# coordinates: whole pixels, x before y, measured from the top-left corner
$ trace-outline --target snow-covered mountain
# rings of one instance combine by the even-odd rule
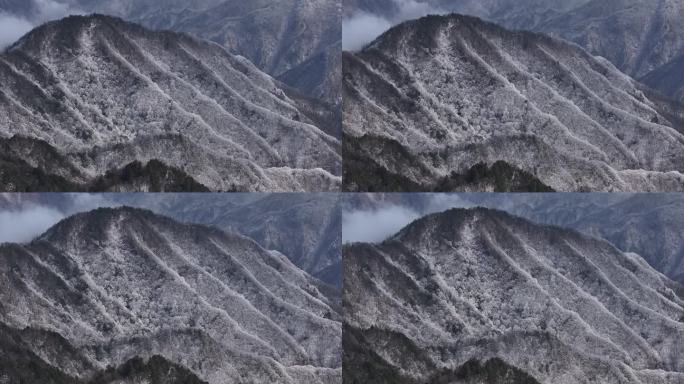
[[[406,209],[418,216],[458,207],[482,207],[501,210],[537,223],[565,227],[604,239],[623,251],[636,253],[643,257],[652,267],[672,280],[684,285],[684,207],[684,195],[678,193],[668,194],[577,193],[527,194],[462,193],[456,194],[407,193],[403,194],[377,194],[366,193],[345,196],[342,203],[344,212],[378,212],[390,207]]]
[[[336,0],[259,0],[255,1],[221,0],[208,2],[205,6],[193,7],[180,2],[182,9],[170,10],[164,6],[164,2],[153,2],[158,9],[153,12],[139,13],[134,10],[126,15],[127,19],[135,20],[151,28],[186,32],[219,43],[231,51],[247,58],[264,71],[311,96],[334,105],[341,104],[339,73],[341,54],[341,3]],[[108,6],[102,3],[98,8]]]
[[[259,70],[245,58],[229,54],[222,47],[184,35],[167,32],[154,32],[112,17],[95,15],[70,17],[38,27],[0,56],[0,136],[7,147],[13,151],[0,160],[9,173],[27,174],[37,181],[25,189],[40,190],[54,184],[44,179],[58,178],[72,190],[94,189],[101,190],[203,190],[288,191],[328,191],[338,189],[340,182],[340,143],[334,136],[336,125],[329,113]],[[6,182],[4,189],[22,190]]]
[[[680,21],[684,16],[684,1],[680,0],[563,0],[344,0],[345,16],[351,17],[362,12],[371,13],[392,20],[406,8],[410,7],[427,12],[437,13],[452,12],[477,16],[509,28],[546,33],[577,43],[592,53],[606,58],[622,71],[671,97],[684,101],[684,82],[682,62],[684,58],[684,27]]]
[[[341,29],[341,5],[339,0],[191,0],[28,0],[1,0],[0,12],[15,15],[35,23],[41,23],[48,19],[73,13],[99,13],[121,17],[125,20],[141,24],[149,28],[183,32],[218,43],[233,53],[246,57],[262,70],[307,94],[328,104],[339,105],[341,101],[339,76]]]
[[[24,193],[18,194],[0,193],[0,211],[11,213],[29,212],[33,209],[46,209],[61,218],[100,207],[130,206],[149,210],[182,222],[207,225],[228,231],[238,232],[256,241],[265,249],[277,251],[287,256],[295,265],[328,284],[341,288],[341,218],[342,200],[340,195],[329,193],[284,193],[270,194],[248,193],[168,193],[160,194],[138,193],[89,194],[69,193]]]
[[[270,250],[276,250],[285,255],[296,265],[313,276],[331,285],[341,288],[341,203],[339,195],[330,193],[310,194],[293,193],[285,194],[199,194],[165,194],[161,195],[137,194],[114,194],[107,196],[113,202],[152,210],[163,215],[185,222],[208,225],[226,230],[234,230],[256,241],[263,247]]]
[[[518,216],[524,217],[538,223],[556,225],[571,228],[606,239],[621,250],[638,253],[654,268],[680,284],[684,284],[684,199],[681,194],[568,194],[536,196],[531,195],[491,196],[484,194],[462,196],[477,205],[504,210]]]
[[[155,364],[184,374],[188,372],[209,383],[239,382],[244,383],[318,383],[341,382],[341,314],[335,309],[334,300],[318,290],[320,282],[295,266],[282,254],[264,249],[248,237],[203,226],[183,224],[147,211],[129,208],[101,209],[69,217],[53,227],[38,239],[28,244],[5,244],[0,247],[0,322],[9,329],[20,356],[83,381],[89,381],[108,367]]]
[[[345,324],[344,347],[345,382],[360,383],[370,376],[387,383],[588,383],[679,383],[684,379],[684,299],[673,291],[674,283],[653,269],[637,254],[621,252],[605,241],[563,228],[535,224],[500,211],[479,208],[470,210],[456,209],[418,219],[382,244],[355,244],[344,247]]]
[[[472,17],[451,15],[427,17],[404,23],[388,31],[361,52],[343,54],[345,189],[353,191],[488,190],[511,191],[684,191],[684,128],[679,107],[661,100],[605,60],[591,55],[575,45],[547,36],[525,32],[513,32]]]

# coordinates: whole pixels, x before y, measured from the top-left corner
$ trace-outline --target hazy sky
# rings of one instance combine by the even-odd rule
[[[20,15],[12,12],[12,10],[0,10],[0,51],[15,42],[25,34],[35,27],[48,21],[62,18],[71,14],[78,14],[82,13],[81,11],[61,2],[53,0],[24,0],[32,3],[34,10],[31,15]]]
[[[364,242],[376,243],[387,239],[412,222],[426,215],[447,210],[453,208],[468,208],[475,205],[456,194],[420,194],[428,199],[421,207],[384,203],[372,208],[363,210],[348,210],[343,212],[343,243]]]
[[[361,242],[372,243],[383,241],[398,231],[409,223],[421,217],[420,213],[408,207],[404,207],[396,205],[387,205],[377,209],[369,210],[356,210],[343,213],[343,243]]]
[[[16,242],[23,243],[31,240],[64,218],[63,214],[57,210],[46,207],[34,206],[18,211],[0,211],[0,243],[7,242]]]
[[[4,209],[0,209],[0,243],[5,242],[25,243],[32,240],[63,219],[76,213],[88,211],[101,207],[110,207],[120,205],[101,194],[51,194],[51,199],[65,199],[61,204],[48,204],[38,199],[31,199],[38,194],[29,194],[18,200],[8,199],[13,202]]]
[[[413,0],[391,0],[395,2],[399,11],[396,16],[390,19],[365,12],[358,12],[351,17],[343,20],[343,50],[354,51],[359,50],[393,26],[407,20],[416,19],[429,14],[442,14],[446,12],[438,8],[434,8],[427,4]]]
[[[27,20],[7,13],[0,12],[0,49],[3,49],[19,39],[22,36],[33,28],[33,24]]]

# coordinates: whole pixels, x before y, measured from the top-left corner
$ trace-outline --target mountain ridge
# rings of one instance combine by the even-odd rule
[[[679,344],[684,336],[684,301],[667,285],[668,279],[648,266],[639,256],[622,252],[603,240],[564,228],[536,224],[501,211],[478,209],[455,209],[418,219],[381,244],[354,244],[344,246],[345,270],[345,325],[368,352],[377,354],[389,370],[412,382],[422,382],[442,368],[454,368],[473,360],[482,364],[494,357],[544,383],[577,383],[592,380],[608,383],[642,382],[675,383],[683,378]],[[353,364],[344,379],[357,380],[357,371],[368,373],[363,356],[359,361],[345,351],[345,360]]]
[[[45,141],[61,153],[80,171],[82,179],[90,180],[110,170],[137,161],[161,160],[167,166],[178,168],[211,190],[284,191],[334,191],[339,181],[339,140],[317,128],[309,116],[321,123],[327,121],[318,108],[301,97],[292,100],[276,81],[257,69],[245,59],[230,54],[217,44],[204,42],[196,38],[171,32],[154,32],[110,16],[94,15],[90,16],[74,16],[39,27],[21,39],[0,57],[0,76],[6,86],[0,89],[0,107],[7,116],[0,121],[0,134],[7,138],[20,134]]]
[[[684,257],[681,240],[677,234],[681,232],[682,224],[679,219],[679,214],[684,208],[684,202],[675,194],[660,194],[654,195],[637,194],[633,195],[617,195],[612,199],[594,200],[576,196],[567,196],[562,199],[556,199],[551,196],[540,200],[522,198],[507,200],[505,207],[511,213],[531,220],[538,223],[548,223],[577,230],[606,239],[622,250],[640,254],[652,266],[680,284],[684,283]],[[502,202],[492,199],[475,197],[472,202],[491,208],[504,207]]]
[[[341,241],[341,199],[336,194],[296,194],[266,194],[262,195],[232,194],[230,196],[206,194],[185,194],[173,196],[153,196],[149,198],[141,194],[109,196],[114,204],[148,208],[158,213],[183,222],[203,224],[234,232],[238,232],[255,240],[265,248],[283,253],[297,266],[323,281],[341,289],[341,262],[339,248]],[[54,205],[47,201],[45,205]]]
[[[684,87],[680,71],[675,70],[684,50],[684,31],[678,22],[684,12],[684,4],[679,0],[661,0],[655,1],[623,0],[608,1],[602,0],[545,1],[531,0],[513,1],[507,0],[421,0],[413,3],[419,11],[438,13],[453,12],[471,15],[495,22],[507,28],[545,33],[579,44],[594,55],[605,57],[623,72],[645,83],[671,98],[683,101],[681,91]],[[358,0],[344,0],[345,16],[352,18],[359,14],[369,13],[394,22],[407,8],[403,2],[391,0],[362,1]]]
[[[478,162],[490,165],[500,160],[531,175],[543,184],[557,191],[681,191],[683,160],[672,150],[684,144],[681,128],[666,119],[659,106],[647,98],[639,85],[604,60],[593,57],[576,45],[535,33],[508,30],[473,17],[452,14],[448,16],[429,16],[394,26],[360,52],[344,52],[344,113],[345,155],[369,158],[365,153],[384,152],[383,146],[353,149],[363,135],[394,140],[415,157],[402,174],[413,182],[430,189],[450,171],[462,174]],[[372,160],[382,169],[397,175],[395,160],[385,155]],[[356,182],[352,173],[345,183],[345,190],[364,183],[363,179]]]
[[[33,241],[25,245],[5,244],[0,246],[0,268],[3,272],[3,284],[9,290],[1,292],[0,322],[10,327],[27,326],[58,332],[98,369],[74,369],[77,378],[86,378],[109,366],[123,366],[132,358],[148,359],[156,355],[190,370],[202,380],[213,383],[235,380],[248,382],[266,380],[281,383],[334,381],[341,373],[338,343],[341,339],[340,316],[331,300],[317,289],[317,281],[295,266],[284,256],[267,251],[247,237],[196,224],[182,224],[149,211],[125,207],[121,208],[101,208],[64,219]],[[50,365],[58,367],[58,355],[38,346],[34,347]]]

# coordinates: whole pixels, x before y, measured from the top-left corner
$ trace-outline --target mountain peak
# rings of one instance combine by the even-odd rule
[[[294,92],[241,56],[234,55],[218,44],[175,32],[150,30],[115,17],[94,14],[86,16],[72,16],[38,27],[0,56],[0,92],[8,97],[0,97],[0,114],[10,116],[0,126],[0,135],[4,137],[20,136],[44,142],[62,160],[58,167],[46,165],[42,154],[22,147],[13,149],[24,154],[22,167],[33,166],[48,175],[59,176],[83,189],[154,191],[165,190],[182,191],[200,186],[215,191],[334,191],[341,182],[340,140],[327,133],[335,131],[325,106],[316,105],[304,96],[288,96]],[[164,166],[149,169],[129,165],[148,164],[153,161]],[[118,179],[119,185],[100,184],[97,180],[109,178]],[[162,176],[169,167],[176,176],[168,180]]]
[[[394,27],[361,51],[343,55],[345,75],[344,141],[348,176],[344,181],[352,191],[358,186],[373,185],[372,180],[392,180],[392,191],[431,191],[436,192],[471,191],[526,192],[542,188],[568,192],[591,191],[676,191],[684,184],[684,128],[677,119],[672,119],[671,107],[644,93],[643,87],[605,59],[592,56],[576,44],[530,32],[509,30],[471,16],[453,15],[429,16]]]
[[[40,25],[28,33],[13,45],[9,47],[7,51],[21,50],[36,53],[40,50],[49,48],[54,51],[54,48],[70,49],[81,47],[86,43],[85,38],[91,39],[98,36],[103,37],[115,37],[117,32],[130,31],[136,33],[162,36],[166,39],[182,39],[195,40],[190,35],[168,31],[154,31],[116,16],[95,13],[86,15],[72,15]]]
[[[136,356],[144,357],[159,354],[173,363],[189,367],[205,381],[219,371],[230,381],[245,380],[244,371],[255,379],[266,372],[277,382],[289,382],[285,378],[300,377],[301,382],[323,383],[319,377],[339,375],[341,361],[341,333],[340,314],[333,299],[319,289],[320,283],[282,256],[268,251],[249,238],[198,225],[181,223],[141,208],[119,207],[98,209],[75,215],[57,224],[38,240],[24,246],[0,246],[0,286],[12,286],[13,292],[1,291],[0,322],[14,328],[27,327],[55,330],[73,345],[86,346],[80,351],[101,366],[117,366]],[[59,355],[48,355],[50,365],[58,366]],[[21,278],[26,284],[9,284]],[[198,337],[193,331],[199,331],[204,337]],[[78,375],[89,374],[81,370]]]
[[[478,208],[474,209],[454,209],[417,220],[391,239],[381,244],[344,247],[345,318],[352,332],[345,332],[345,340],[363,345],[367,354],[387,363],[381,370],[395,372],[409,382],[431,382],[430,376],[445,366],[458,366],[472,359],[486,361],[494,357],[523,370],[540,382],[562,382],[568,372],[577,372],[576,381],[586,376],[603,383],[658,382],[659,370],[668,372],[673,378],[662,383],[674,383],[682,377],[681,343],[684,338],[684,303],[670,287],[670,281],[649,266],[637,254],[623,253],[606,241],[579,234],[573,230],[536,224],[496,210]],[[378,374],[376,366],[344,360],[350,377]],[[626,376],[643,379],[624,379],[622,368],[633,373]]]
[[[488,223],[498,220],[509,220],[526,222],[530,224],[534,224],[525,219],[512,215],[505,211],[482,207],[476,207],[472,208],[453,208],[440,212],[428,215],[416,220],[408,225],[392,238],[397,240],[402,241],[408,238],[419,237],[427,231],[434,229],[442,230],[450,232],[457,231],[465,225]]]
[[[74,238],[80,238],[84,241],[106,241],[110,239],[112,229],[117,230],[132,230],[142,232],[151,228],[150,226],[160,226],[177,229],[182,226],[187,231],[193,232],[197,229],[206,236],[217,234],[224,236],[241,236],[228,233],[212,227],[195,224],[180,223],[166,216],[160,215],[150,210],[126,206],[118,207],[102,207],[89,211],[76,214],[66,218],[56,224],[39,237],[37,241],[60,242],[68,242]]]
[[[584,49],[574,43],[559,39],[551,35],[525,30],[507,28],[495,23],[476,16],[457,13],[427,15],[420,18],[403,22],[391,28],[373,42],[367,48],[397,50],[408,46],[412,48],[435,49],[442,48],[446,44],[456,44],[452,37],[457,34],[468,44],[483,44],[481,39],[493,37],[510,40],[529,49],[533,44],[540,43],[550,45],[555,49],[568,50],[581,57],[591,57]]]

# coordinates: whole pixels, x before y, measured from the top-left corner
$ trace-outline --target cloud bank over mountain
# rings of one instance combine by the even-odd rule
[[[11,44],[33,28],[33,24],[24,18],[2,12],[4,13],[0,13],[0,49],[3,49]]]
[[[8,242],[17,243],[29,242],[63,219],[76,213],[85,212],[98,208],[122,206],[105,195],[85,194],[67,194],[65,200],[69,202],[68,206],[59,206],[51,204],[47,201],[35,200],[28,198],[24,200],[11,202],[13,198],[11,194],[0,194],[0,200],[10,202],[3,209],[0,205],[0,243]]]
[[[443,14],[447,11],[426,3],[422,3],[414,0],[391,0],[397,10],[396,15],[390,18],[362,11],[354,13],[351,17],[343,20],[343,49],[350,51],[358,51],[393,26],[407,20],[415,19],[430,14]]]
[[[64,217],[62,213],[54,209],[39,206],[35,206],[16,212],[0,212],[0,243],[7,242],[19,242],[21,243],[29,241],[58,222]]]
[[[82,14],[82,11],[68,4],[50,0],[32,0],[26,8],[31,9],[30,15],[24,15],[12,9],[6,9],[0,10],[0,50],[4,49],[16,41],[35,27],[46,22],[62,18],[69,15]]]
[[[348,209],[343,212],[343,243],[350,243],[361,242],[376,243],[384,241],[407,225],[423,216],[455,208],[469,208],[475,205],[471,202],[463,199],[457,194],[425,194],[426,202],[421,207],[387,202],[370,208],[354,209]]]

